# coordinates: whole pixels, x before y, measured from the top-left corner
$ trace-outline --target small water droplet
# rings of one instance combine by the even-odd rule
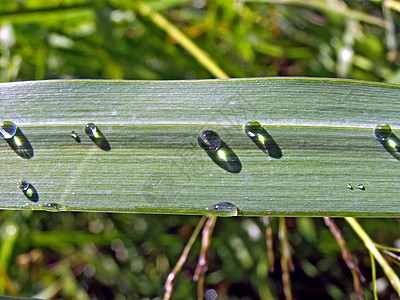
[[[212,215],[224,217],[237,216],[240,212],[240,211],[237,206],[229,202],[221,202],[214,205],[207,207],[206,210],[209,215]]]
[[[8,121],[3,121],[0,125],[0,134],[17,155],[25,159],[29,159],[34,156],[34,152],[32,147],[28,139],[23,133],[21,129],[12,122]]]
[[[218,166],[227,171],[233,173],[240,173],[242,168],[241,162],[238,157],[234,152],[220,137],[216,132],[212,131],[203,131],[198,138],[198,142],[201,147],[205,150],[207,154]]]
[[[198,140],[199,145],[205,150],[208,151],[217,151],[221,146],[222,145],[222,141],[220,137],[216,132],[207,130],[209,131],[204,131],[199,135]]]
[[[70,135],[76,142],[81,143],[81,139],[80,138],[75,132],[76,131],[72,131],[71,130]]]
[[[111,147],[109,143],[98,127],[94,124],[92,123],[88,123],[85,128],[85,132],[94,143],[101,149],[105,151],[110,151]]]
[[[22,191],[26,198],[33,202],[37,202],[39,199],[38,193],[37,192],[33,185],[31,184],[26,180],[20,180],[17,185],[18,188]]]
[[[362,184],[357,184],[356,187],[361,190],[365,190],[365,186]]]
[[[61,210],[66,207],[61,206],[57,203],[46,203],[41,207],[45,210],[50,211],[57,211]]]
[[[268,154],[270,157],[278,159],[282,157],[282,152],[279,146],[272,137],[262,125],[257,121],[251,121],[246,123],[243,127],[244,131],[251,140],[257,145],[259,149]]]
[[[391,125],[379,125],[377,126],[376,126],[375,130],[374,130],[376,138],[380,140],[381,141],[388,141],[392,134],[392,130],[390,126]]]
[[[353,189],[352,185],[348,183],[347,183],[346,187],[351,190]]]

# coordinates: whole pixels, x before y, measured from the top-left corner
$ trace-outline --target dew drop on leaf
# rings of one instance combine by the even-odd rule
[[[282,152],[279,146],[273,138],[261,124],[257,121],[251,121],[246,123],[243,127],[244,131],[249,138],[256,144],[258,148],[271,157],[278,159],[282,157]]]
[[[241,162],[238,157],[234,152],[220,137],[216,132],[212,131],[203,131],[198,138],[198,142],[201,148],[205,150],[207,154],[214,162],[216,164],[223,169],[231,173],[240,173],[242,168]]]
[[[262,127],[260,123],[256,121],[249,121],[251,122],[247,122],[244,126],[245,133],[250,137],[255,137],[259,135],[262,129]]]
[[[15,153],[19,156],[25,159],[31,159],[34,155],[33,147],[31,145],[29,141],[20,128],[11,121],[3,121],[0,125],[0,134],[8,144]]]
[[[216,151],[221,147],[222,143],[222,141],[220,137],[216,132],[212,131],[204,131],[199,135],[198,140],[199,145],[205,150],[208,151]]]
[[[101,149],[105,151],[110,151],[111,147],[109,143],[103,134],[100,130],[96,125],[92,123],[88,123],[85,128],[85,132],[94,143]]]
[[[375,130],[374,130],[376,138],[380,140],[381,141],[388,141],[392,134],[392,130],[390,126],[391,125],[379,125],[377,126],[376,126]]]
[[[71,130],[70,135],[76,142],[81,143],[81,139],[80,138],[75,132],[76,131],[72,131]]]
[[[22,191],[26,198],[33,202],[37,202],[39,200],[39,196],[38,193],[32,184],[25,180],[20,180],[17,185],[18,188]]]
[[[361,190],[365,190],[365,186],[362,184],[357,184],[356,187]]]
[[[214,205],[207,207],[206,210],[209,215],[212,215],[224,217],[237,216],[240,212],[237,206],[229,202],[221,202]]]

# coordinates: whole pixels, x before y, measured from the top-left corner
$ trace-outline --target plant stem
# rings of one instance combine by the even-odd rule
[[[142,14],[150,19],[156,25],[167,33],[173,38],[184,48],[201,64],[216,78],[230,78],[212,59],[205,51],[201,49],[194,43],[181,31],[160,14],[147,5],[143,3],[139,4],[139,9]]]
[[[165,291],[164,298],[162,299],[166,300],[170,299],[172,292],[173,287],[173,283],[178,273],[182,268],[183,264],[184,264],[191,249],[197,237],[207,218],[207,216],[202,216],[200,220],[192,234],[179,259],[177,263],[174,268],[168,276],[164,287]]]
[[[389,265],[382,255],[376,247],[374,243],[368,235],[360,225],[357,220],[351,217],[345,217],[345,219],[357,234],[364,243],[367,248],[372,254],[382,268],[384,272],[388,278],[393,287],[400,297],[400,282],[399,278],[394,271]]]

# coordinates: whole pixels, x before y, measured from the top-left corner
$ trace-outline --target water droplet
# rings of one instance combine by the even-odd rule
[[[257,145],[259,149],[268,154],[270,157],[278,159],[282,157],[282,152],[279,146],[272,137],[260,123],[256,121],[251,121],[246,123],[243,127],[244,131],[251,140]]]
[[[71,130],[70,135],[76,142],[81,143],[81,139],[80,138],[75,132],[76,131],[72,131]]]
[[[204,131],[199,135],[198,140],[199,145],[205,150],[207,154],[218,166],[227,171],[233,173],[240,173],[242,168],[241,162],[238,157],[234,152],[220,137],[216,132],[212,131]]]
[[[64,208],[65,208],[65,207],[58,205],[60,204],[54,203],[46,203],[41,207],[45,210],[50,211],[58,211]]]
[[[347,183],[346,187],[351,190],[353,189],[352,185],[348,183]]]
[[[110,151],[111,147],[109,143],[98,127],[94,124],[92,123],[88,123],[85,128],[85,132],[94,143],[101,149],[105,151]]]
[[[356,187],[361,190],[365,190],[365,186],[362,184],[357,184]]]
[[[28,182],[29,181],[24,180],[20,180],[17,185],[18,188],[22,191],[26,198],[33,202],[37,202],[39,199],[38,193],[37,192],[33,185]]]
[[[221,146],[222,145],[222,141],[220,137],[216,132],[212,131],[204,131],[199,135],[198,140],[199,145],[205,150],[208,151],[214,151],[218,150]]]
[[[224,217],[237,216],[240,212],[240,211],[237,206],[229,202],[221,202],[214,205],[207,207],[206,210],[209,215],[212,215]]]
[[[374,130],[376,138],[380,140],[381,141],[388,141],[392,134],[392,130],[390,126],[388,125],[379,125],[377,126],[376,126],[375,130]]]
[[[21,129],[12,122],[8,121],[3,121],[0,125],[0,134],[17,155],[25,159],[29,159],[34,156],[34,152],[32,147],[28,139],[23,133]]]
[[[392,156],[398,160],[400,160],[400,140],[392,130],[390,126],[388,125],[377,125],[374,131],[377,139],[381,144]]]
[[[255,121],[249,121],[251,122],[247,122],[244,126],[245,133],[250,137],[254,137],[258,136],[261,132],[263,128],[259,122]]]

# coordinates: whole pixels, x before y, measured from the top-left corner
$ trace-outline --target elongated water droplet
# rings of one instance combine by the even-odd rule
[[[57,211],[65,209],[65,207],[60,205],[57,203],[44,203],[46,204],[42,205],[42,208],[45,210],[55,212],[53,211]]]
[[[279,146],[272,137],[261,124],[257,121],[251,121],[246,123],[243,127],[244,131],[251,140],[256,144],[258,148],[271,157],[278,159],[282,157],[282,152]]]
[[[346,187],[351,190],[353,189],[352,185],[348,183],[347,183]]]
[[[94,124],[92,123],[88,123],[85,128],[85,132],[94,143],[101,149],[105,151],[110,151],[111,147],[109,143],[98,127]]]
[[[29,181],[24,180],[20,180],[17,185],[18,188],[22,191],[26,198],[33,202],[37,202],[39,199],[38,193],[37,192],[33,185],[28,182]]]
[[[233,173],[240,173],[242,168],[241,162],[238,157],[234,152],[220,137],[216,132],[212,131],[203,131],[198,138],[198,142],[201,147],[205,150],[207,154],[218,166],[227,171]]]
[[[29,141],[18,126],[16,126],[13,122],[7,121],[3,121],[0,125],[0,134],[17,155],[25,159],[29,159],[34,156],[34,152],[32,147]]]
[[[361,190],[365,190],[365,186],[362,184],[357,184],[356,187]]]
[[[76,142],[81,143],[81,139],[80,138],[75,132],[76,131],[72,131],[71,130],[70,135]]]
[[[374,130],[376,138],[380,140],[381,141],[388,141],[392,134],[392,130],[390,126],[388,125],[379,125],[377,126],[376,126],[375,130]]]
[[[222,145],[222,141],[220,137],[216,132],[212,131],[204,131],[199,135],[198,142],[199,144],[204,150],[209,151],[214,151],[218,150],[221,146]]]
[[[237,206],[229,202],[221,202],[214,205],[207,207],[206,210],[209,215],[221,216],[224,217],[237,216],[240,212],[240,211]]]

